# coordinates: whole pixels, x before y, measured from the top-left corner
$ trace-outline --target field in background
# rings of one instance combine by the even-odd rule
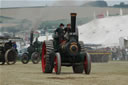
[[[114,61],[112,61],[108,63],[93,63],[92,66],[92,73],[90,75],[80,74],[73,74],[72,69],[71,67],[63,67],[62,69],[62,73],[59,75],[54,74],[56,73],[50,74],[43,74],[41,70],[41,64],[37,64],[37,65],[30,63],[25,65],[20,62],[19,62],[14,65],[6,65],[0,66],[0,85],[86,85],[84,84],[89,85],[127,85],[128,83],[128,62]]]

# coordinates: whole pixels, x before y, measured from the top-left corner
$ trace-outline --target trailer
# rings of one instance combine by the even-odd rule
[[[87,51],[90,55],[91,57],[91,61],[94,62],[108,62],[109,61],[109,57],[112,53],[111,54],[110,48],[106,47],[108,48],[104,47],[103,48],[101,44],[100,44],[85,44],[85,47]]]

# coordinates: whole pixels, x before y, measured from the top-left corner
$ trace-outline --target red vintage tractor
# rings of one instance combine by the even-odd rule
[[[67,37],[69,38],[65,40],[62,40],[59,44],[57,40],[59,36],[55,34],[53,37],[53,40],[48,40],[43,42],[42,47],[42,69],[43,73],[52,73],[54,68],[54,70],[56,74],[60,74],[61,72],[61,66],[68,66],[66,67],[72,66],[74,74],[75,73],[81,73],[85,72],[85,74],[90,74],[91,70],[91,59],[89,54],[85,51],[84,44],[82,41],[79,41],[78,28],[76,26],[76,15],[78,14],[74,13],[71,13],[71,30],[68,34]]]

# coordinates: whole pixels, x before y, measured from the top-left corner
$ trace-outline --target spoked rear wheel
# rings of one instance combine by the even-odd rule
[[[16,51],[14,49],[10,49],[6,51],[5,56],[5,60],[8,65],[11,65],[16,63],[17,55]]]
[[[24,64],[27,64],[29,61],[29,57],[28,53],[24,53],[21,58],[21,62]]]
[[[52,73],[54,65],[54,59],[53,46],[53,42],[51,41],[44,41],[42,47],[42,69],[43,73]]]
[[[91,58],[89,54],[87,53],[86,53],[84,61],[84,66],[85,74],[90,74],[91,70]]]
[[[61,58],[60,53],[56,53],[54,60],[54,69],[56,74],[60,74],[61,72]]]
[[[33,52],[35,53],[32,53],[31,59],[33,63],[34,64],[38,64],[40,61],[40,54],[37,52]]]

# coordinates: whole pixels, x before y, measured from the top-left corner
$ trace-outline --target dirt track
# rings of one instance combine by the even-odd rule
[[[19,62],[14,65],[6,65],[0,66],[0,85],[127,85],[128,83],[128,62],[124,62],[116,61],[117,62],[101,63],[93,63],[92,66],[92,73],[90,75],[80,74],[73,74],[72,69],[71,67],[63,67],[62,69],[62,73],[59,75],[54,74],[56,73],[50,74],[43,74],[41,70],[41,64],[37,64],[37,65],[30,63],[25,65],[20,62]]]

